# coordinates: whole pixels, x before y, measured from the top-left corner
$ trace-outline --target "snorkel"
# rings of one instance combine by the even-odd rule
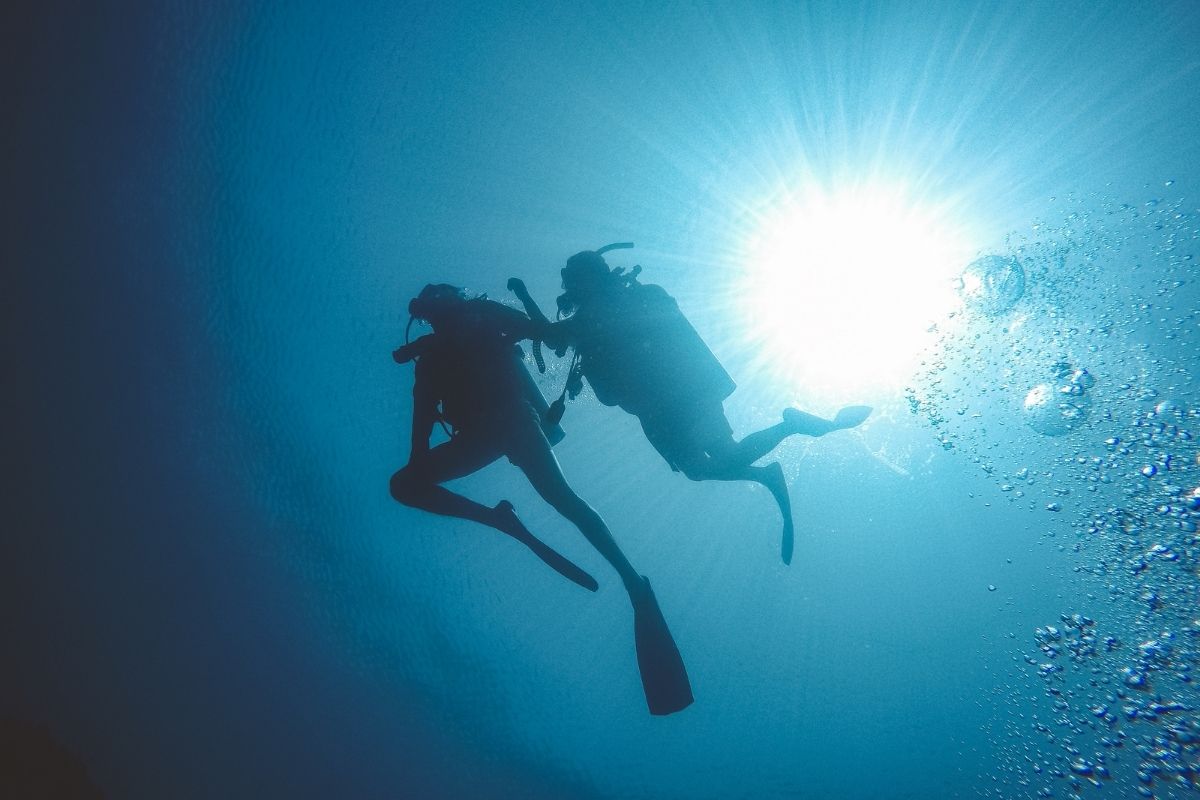
[[[594,251],[583,251],[570,257],[561,272],[563,293],[557,299],[558,315],[560,319],[575,312],[584,298],[604,286],[612,277],[622,274],[623,269],[613,270],[609,268],[603,257],[604,253],[618,249],[630,249],[634,247],[633,242],[619,242],[606,245]]]

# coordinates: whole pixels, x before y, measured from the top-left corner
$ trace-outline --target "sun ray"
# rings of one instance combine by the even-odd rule
[[[917,198],[905,183],[874,179],[840,182],[835,190],[810,180],[774,200],[746,235],[734,295],[746,323],[746,336],[760,352],[760,365],[785,383],[798,397],[809,391],[828,397],[865,400],[898,395],[937,325],[959,304],[954,281],[978,246],[948,204]]]

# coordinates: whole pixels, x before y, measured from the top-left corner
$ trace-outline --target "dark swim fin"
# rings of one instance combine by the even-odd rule
[[[598,583],[595,578],[537,538],[522,524],[508,501],[502,501],[497,506],[497,510],[510,515],[507,526],[501,530],[527,547],[542,561],[567,579],[592,592],[598,591]]]
[[[834,426],[838,429],[845,429],[855,427],[864,422],[873,411],[872,407],[866,406],[849,406],[843,408],[838,412],[833,421]]]
[[[590,591],[594,592],[598,590],[598,583],[593,576],[547,545],[531,535],[528,540],[520,540],[547,565],[569,580]]]
[[[792,518],[792,509],[785,476],[780,463],[776,462],[762,467],[761,477],[756,479],[768,489],[778,504],[783,520],[783,527],[781,543],[781,557],[784,565],[790,565],[793,556],[794,544],[794,522]]]
[[[693,703],[694,699],[686,670],[676,644],[668,628],[647,578],[643,576],[641,588],[634,600],[636,654],[649,712],[653,715],[668,715],[682,710]]]
[[[785,524],[782,536],[781,545],[781,556],[782,560],[785,565],[790,565],[793,557],[794,545],[794,525],[788,520]]]

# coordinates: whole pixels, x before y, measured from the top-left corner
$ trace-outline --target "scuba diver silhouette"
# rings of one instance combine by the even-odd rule
[[[635,644],[648,705],[652,714],[669,714],[688,706],[693,699],[686,671],[647,579],[635,570],[617,544],[603,519],[569,487],[551,447],[564,436],[556,421],[548,420],[548,404],[526,369],[518,341],[531,337],[534,325],[524,313],[482,297],[469,299],[463,289],[445,284],[429,284],[409,303],[410,319],[428,322],[434,333],[405,344],[392,353],[398,364],[416,360],[411,452],[408,464],[391,476],[390,493],[399,503],[441,515],[476,521],[520,540],[559,573],[594,592],[598,587],[594,578],[535,538],[524,526],[506,499],[491,508],[448,490],[440,484],[473,473],[503,456],[521,470],[539,495],[577,528],[619,574],[635,611]],[[439,420],[452,435],[449,441],[430,448],[430,435]]]
[[[861,424],[872,411],[866,406],[845,407],[831,421],[793,408],[784,409],[782,422],[736,441],[722,404],[737,386],[666,291],[659,286],[637,282],[640,266],[625,275],[624,268],[610,269],[602,255],[609,250],[631,248],[633,243],[619,243],[573,255],[561,271],[563,294],[558,297],[558,322],[547,319],[518,278],[507,282],[537,326],[535,335],[562,355],[571,347],[575,353],[564,394],[555,403],[560,415],[566,395],[576,396],[585,377],[602,404],[620,407],[639,418],[647,439],[671,467],[692,480],[753,481],[766,487],[777,502],[783,518],[781,553],[785,565],[791,562],[794,546],[794,525],[786,480],[780,463],[754,464],[790,435],[803,434],[815,437]]]

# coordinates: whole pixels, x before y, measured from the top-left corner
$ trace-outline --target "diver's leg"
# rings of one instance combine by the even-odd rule
[[[635,651],[649,711],[656,715],[670,714],[683,709],[694,701],[686,668],[648,580],[638,575],[616,543],[601,517],[570,488],[548,443],[535,421],[532,432],[526,432],[513,443],[508,455],[511,461],[524,471],[534,488],[561,514],[576,525],[594,547],[604,556],[620,575],[633,608]]]
[[[476,472],[503,455],[499,446],[489,444],[465,434],[460,434],[453,439],[430,450],[426,456],[416,462],[411,462],[393,475],[390,482],[390,490],[394,499],[405,505],[440,515],[470,520],[502,530],[511,512],[511,506],[505,502],[494,508],[481,504],[447,489],[439,484]]]
[[[727,452],[729,457],[743,464],[751,464],[764,456],[776,447],[787,437],[797,432],[792,425],[785,421],[748,435]]]
[[[819,437],[837,429],[832,421],[817,416],[794,408],[788,408],[783,411],[783,426],[788,429],[788,435],[797,434]]]
[[[849,406],[841,409],[833,420],[827,420],[791,407],[783,411],[784,425],[791,427],[791,433],[796,433],[818,437],[834,431],[856,427],[866,420],[872,411],[870,406]]]
[[[749,465],[760,459],[776,447],[787,437],[798,431],[786,420],[773,426],[750,434],[740,441],[734,441],[733,431],[721,403],[692,404],[682,415],[663,413],[643,417],[643,428],[647,436],[661,452],[667,451],[672,455],[667,459],[674,463],[682,453],[684,460],[704,460],[700,454],[707,452],[720,463],[732,465]]]
[[[525,545],[546,564],[570,580],[591,591],[596,591],[599,586],[592,576],[538,539],[523,525],[509,500],[502,500],[494,507],[485,506],[440,486],[440,482],[468,475],[497,459],[502,454],[500,445],[473,440],[460,434],[456,439],[431,450],[427,457],[416,464],[410,464],[396,473],[391,480],[391,491],[394,498],[403,504],[438,514],[478,522],[508,535]]]
[[[782,539],[782,556],[785,563],[790,564],[795,530],[789,491],[781,465],[777,461],[764,466],[747,465],[727,455],[731,452],[736,452],[736,444],[726,452],[725,457],[699,456],[682,460],[678,465],[681,471],[691,480],[750,481],[758,483],[768,489],[778,505],[783,520]]]
[[[791,522],[791,506],[786,481],[779,463],[775,462],[762,466],[740,464],[733,462],[723,462],[715,458],[704,458],[681,463],[679,468],[690,479],[696,481],[714,480],[723,481],[752,481],[765,486],[775,498],[786,521]]]
[[[592,545],[617,571],[632,599],[645,591],[645,584],[619,547],[600,515],[578,496],[568,484],[557,460],[536,422],[516,438],[509,453],[510,460],[524,472],[533,487],[554,509],[578,528]]]
[[[798,434],[819,437],[834,431],[857,426],[869,415],[871,409],[862,405],[842,409],[834,420],[829,420],[792,408],[784,409],[783,421],[767,428],[750,434],[731,447],[724,448],[720,457],[744,464],[752,464],[774,449],[787,437]]]

